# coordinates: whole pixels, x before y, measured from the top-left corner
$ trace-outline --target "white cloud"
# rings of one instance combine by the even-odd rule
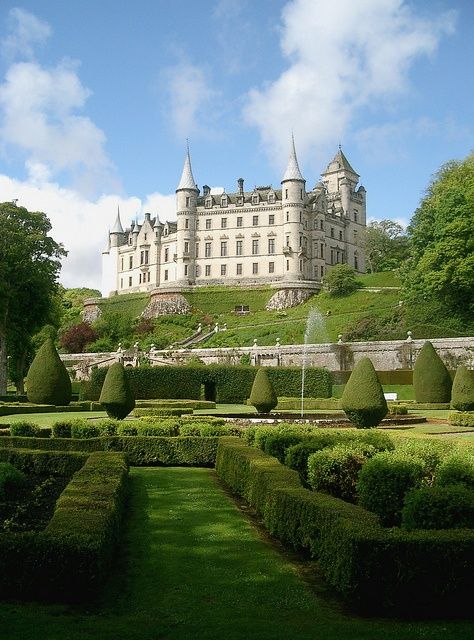
[[[36,46],[45,44],[52,32],[50,25],[24,9],[18,8],[12,8],[9,13],[10,31],[9,35],[5,38],[2,44],[3,53],[9,58],[32,59],[34,56],[34,51]]]
[[[415,14],[403,0],[339,0],[329,3],[324,0],[290,0],[282,11],[281,48],[290,65],[276,80],[249,92],[244,110],[245,121],[259,129],[261,138],[271,157],[286,158],[290,130],[294,130],[299,154],[303,157],[316,147],[326,155],[328,146],[342,140],[356,113],[363,107],[374,108],[406,91],[409,86],[409,71],[417,57],[433,55],[442,36],[453,32],[455,15],[452,11],[429,19]]]
[[[167,106],[174,130],[178,137],[185,138],[192,135],[208,133],[210,129],[210,124],[214,118],[216,111],[216,102],[219,96],[218,92],[212,88],[210,80],[206,76],[203,69],[186,61],[182,61],[177,64],[167,68],[162,74],[164,79],[167,96]]]
[[[63,243],[69,255],[64,259],[60,280],[67,287],[87,286],[100,289],[101,281],[101,254],[107,244],[108,230],[114,224],[118,203],[120,208],[122,222],[125,228],[136,216],[140,220],[145,212],[151,212],[153,217],[158,213],[160,220],[176,219],[175,208],[175,195],[149,194],[142,203],[137,197],[121,197],[113,193],[102,196],[96,200],[88,199],[72,189],[63,188],[52,182],[46,180],[41,167],[35,167],[32,172],[36,172],[34,181],[22,182],[0,174],[0,192],[2,201],[18,200],[18,205],[23,206],[30,210],[40,210],[46,213],[52,224],[52,237],[58,242]]]

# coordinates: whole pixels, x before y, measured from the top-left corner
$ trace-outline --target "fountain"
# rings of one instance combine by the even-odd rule
[[[301,404],[301,419],[304,415],[304,395],[305,375],[307,360],[307,348],[309,344],[319,343],[328,341],[328,337],[324,319],[320,311],[316,307],[312,307],[308,315],[304,336],[304,342],[302,362]]]

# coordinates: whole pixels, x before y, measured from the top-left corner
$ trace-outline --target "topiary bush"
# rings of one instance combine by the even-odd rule
[[[460,365],[457,369],[452,385],[451,400],[451,407],[459,411],[474,411],[474,373],[468,369],[464,365]]]
[[[386,415],[388,411],[388,406],[380,383],[370,358],[362,358],[357,364],[353,370],[349,379],[344,389],[340,404],[350,421],[358,428],[368,428],[377,426]]]
[[[436,485],[445,486],[456,484],[461,484],[474,491],[474,457],[466,453],[456,453],[451,456],[445,458],[436,471],[434,482]]]
[[[71,420],[71,437],[74,439],[81,439],[96,438],[101,436],[100,428],[92,423],[81,419]]]
[[[339,444],[331,448],[326,448],[310,455],[308,459],[308,483],[313,490],[325,492],[349,502],[356,502],[356,486],[359,473],[364,464],[377,452],[373,445],[354,442]]]
[[[17,469],[11,464],[8,462],[0,462],[0,501],[7,501],[20,497],[27,488],[27,477],[23,472]]]
[[[10,425],[10,432],[11,436],[23,437],[46,438],[50,437],[50,429],[43,429],[35,423],[27,421],[19,421]]]
[[[356,490],[360,506],[377,514],[382,524],[389,527],[399,525],[401,520],[401,514],[406,493],[411,489],[421,485],[424,473],[423,462],[406,454],[393,452],[381,452],[366,462],[361,469],[357,483]]]
[[[277,406],[278,400],[272,384],[269,379],[265,368],[261,367],[257,372],[252,387],[250,395],[250,402],[256,409],[258,413],[268,413]]]
[[[402,528],[407,530],[428,529],[474,528],[474,491],[462,485],[455,485],[423,487],[409,491],[405,498],[405,502],[402,512]]]
[[[71,438],[71,426],[72,420],[59,420],[54,422],[51,428],[52,430],[52,438]]]
[[[421,349],[416,359],[413,371],[413,384],[416,401],[426,403],[443,403],[450,402],[452,382],[450,375],[444,363],[438,355],[431,342],[427,341]]]
[[[400,444],[397,443],[396,449],[397,453],[414,457],[423,463],[424,483],[432,484],[438,467],[445,458],[449,455],[452,450],[452,444],[445,440],[423,439],[408,438],[403,440]]]
[[[104,407],[109,417],[122,420],[135,408],[135,401],[131,391],[129,383],[125,373],[125,369],[121,363],[114,363],[108,370],[102,388],[99,401]]]
[[[308,436],[303,433],[277,433],[269,436],[266,440],[264,450],[266,453],[275,457],[282,463],[284,463],[287,449],[292,446],[300,443]]]
[[[48,339],[43,344],[38,351],[29,369],[26,381],[27,391],[27,395],[29,402],[40,404],[50,404],[58,406],[65,406],[69,404],[71,400],[72,388],[70,379],[66,369],[59,356],[52,340]]]

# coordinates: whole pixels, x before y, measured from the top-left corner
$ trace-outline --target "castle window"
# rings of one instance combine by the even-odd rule
[[[236,275],[242,275],[242,264],[240,263],[239,262],[236,266]]]
[[[205,276],[209,277],[211,274],[211,265],[205,265]]]
[[[269,193],[268,196],[268,203],[272,204],[275,203],[275,194],[271,193]]]
[[[227,218],[221,218],[221,228],[223,229],[227,228]]]
[[[252,263],[252,274],[254,275],[258,274],[258,263]]]
[[[145,250],[145,264],[149,264],[149,251],[147,250]]]
[[[195,258],[198,258],[199,256],[199,243],[196,243],[195,246]]]
[[[122,290],[123,286],[123,278],[121,278],[120,281],[120,287]]]
[[[259,253],[259,243],[258,239],[254,239],[253,241],[252,239],[252,255],[258,255]]]
[[[222,241],[221,244],[220,253],[221,257],[226,257],[227,255],[227,241]]]
[[[324,258],[324,243],[320,243],[320,256],[323,260]]]
[[[299,217],[299,222],[302,223],[302,213],[300,210]]]
[[[124,260],[122,256],[121,261],[121,271],[125,270],[124,269]]]
[[[225,195],[221,197],[221,207],[227,207],[228,205],[228,200],[227,195]]]
[[[358,257],[356,256],[354,256],[354,266],[355,270],[358,270]]]
[[[167,281],[168,281],[168,272],[167,268],[164,272],[164,280]]]
[[[286,215],[286,222],[289,222],[289,213],[287,210]]]
[[[211,208],[212,206],[212,200],[211,198],[207,198],[205,201],[205,207],[207,208]]]
[[[353,239],[355,245],[357,243],[358,235],[358,231],[356,230],[354,230],[353,235]]]
[[[289,271],[290,267],[289,260],[286,260],[286,270]]]
[[[259,198],[258,194],[253,194],[252,197],[252,204],[258,204],[259,200]]]
[[[270,254],[274,254],[275,252],[275,239],[273,238],[269,238],[268,241],[268,253]]]
[[[320,274],[321,280],[324,276],[324,272],[325,272],[324,266],[321,266],[320,269]]]
[[[252,219],[252,225],[254,226],[258,226],[259,222],[259,217],[258,215],[254,215]]]
[[[269,273],[274,273],[274,262],[269,262]]]
[[[200,266],[198,265],[196,265],[195,270],[196,277],[200,277]]]
[[[343,234],[342,230],[339,230],[339,240],[342,241],[343,239]]]
[[[242,255],[243,251],[243,242],[242,240],[238,240],[237,242],[236,240],[236,255],[238,256]]]
[[[275,218],[274,214],[270,214],[269,217],[269,223],[268,221],[269,226],[271,226],[275,224]]]
[[[147,239],[147,233],[145,233],[144,236],[144,241],[148,240]]]
[[[303,200],[303,191],[301,188],[300,193],[300,199]]]
[[[212,247],[212,243],[210,242],[206,242],[205,245],[205,257],[211,257]]]
[[[186,206],[187,208],[190,207],[190,197],[188,196],[186,196]]]
[[[244,200],[243,196],[238,196],[236,200],[237,207],[238,206],[243,206],[244,202]]]
[[[358,221],[358,214],[355,210],[354,212],[354,222],[357,223]]]
[[[318,257],[318,246],[317,242],[314,242],[313,245],[313,257]]]
[[[324,224],[323,220],[320,220],[320,229],[323,230],[324,230]]]
[[[130,275],[129,280],[129,287],[132,287],[132,278]]]
[[[288,234],[285,239],[285,244],[288,248],[290,245],[290,237]]]
[[[187,217],[185,220],[185,229],[188,229],[189,227],[189,220]]]
[[[206,230],[210,230],[212,226],[212,220],[210,219],[206,219],[205,224],[205,226]]]
[[[334,238],[334,229],[332,226],[330,229],[330,234],[331,238]]]
[[[130,256],[129,259],[129,269],[132,269],[133,267],[133,256]]]
[[[184,276],[188,276],[188,265],[186,265],[188,264],[184,265]]]
[[[222,264],[221,265],[221,269],[220,267],[221,272],[221,276],[226,276],[227,266],[228,265]]]
[[[148,282],[150,282],[151,272],[149,271],[147,275],[149,276],[147,278]]]
[[[303,243],[303,237],[300,233],[299,238],[299,247],[302,247]]]
[[[288,189],[285,189],[285,199],[288,199]]]
[[[303,261],[301,260],[299,260],[299,271],[302,272],[303,270]]]
[[[141,284],[142,280],[142,275],[140,272],[139,277],[139,284]]]
[[[187,254],[189,253],[189,241],[185,241],[184,244],[184,253]]]
[[[164,255],[164,261],[165,263],[169,261],[169,248],[165,248]]]
[[[330,263],[331,265],[334,264],[334,250],[331,249],[330,256]]]
[[[198,230],[199,228],[199,220],[196,220],[195,223],[195,229]]]
[[[243,218],[239,216],[236,220],[236,226],[238,227],[242,227],[243,225]]]

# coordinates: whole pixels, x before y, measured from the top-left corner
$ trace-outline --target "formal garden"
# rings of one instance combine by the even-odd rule
[[[473,587],[474,506],[474,378],[465,366],[449,372],[429,342],[425,343],[412,371],[411,399],[387,403],[380,377],[369,359],[361,359],[335,398],[331,373],[310,367],[305,380],[306,412],[300,413],[301,370],[288,368],[221,367],[167,367],[126,369],[119,363],[97,370],[72,401],[72,384],[51,340],[44,342],[28,372],[25,398],[2,397],[0,408],[0,537],[1,578],[0,631],[7,638],[97,638],[282,637],[369,638],[464,638],[472,634],[470,599]]]

